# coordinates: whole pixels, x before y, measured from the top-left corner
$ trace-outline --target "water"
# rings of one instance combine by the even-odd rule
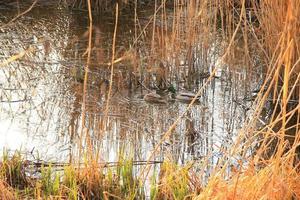
[[[79,147],[80,140],[85,141],[85,137],[81,138],[81,117],[83,80],[83,71],[86,61],[86,56],[82,56],[86,50],[88,22],[87,13],[78,11],[71,12],[64,9],[38,7],[5,28],[0,28],[0,63],[9,58],[32,47],[34,52],[27,52],[23,57],[0,68],[0,148],[2,152],[5,148],[11,151],[19,150],[26,152],[28,159],[67,162],[71,159],[76,159]],[[164,134],[174,122],[186,109],[188,105],[177,101],[161,105],[147,103],[140,97],[149,92],[135,82],[135,70],[131,61],[127,58],[115,65],[115,72],[112,95],[109,107],[108,118],[104,121],[104,113],[107,96],[107,81],[110,75],[110,69],[105,63],[109,62],[111,58],[112,33],[114,26],[114,19],[108,15],[94,18],[95,24],[93,38],[94,45],[89,73],[88,92],[86,107],[86,120],[88,129],[83,130],[91,137],[91,147],[94,152],[101,151],[101,161],[117,161],[120,152],[130,155],[137,161],[143,161],[147,159]],[[217,77],[204,90],[200,97],[200,104],[194,105],[180,121],[172,133],[159,147],[159,151],[155,153],[154,160],[160,160],[171,159],[178,163],[185,163],[190,160],[203,158],[209,155],[211,163],[216,163],[226,148],[232,144],[238,131],[243,125],[251,109],[251,102],[245,100],[250,91],[257,86],[258,76],[254,75],[249,78],[247,70],[242,67],[232,68],[220,61],[216,52],[211,59],[214,65],[218,67]],[[130,17],[126,15],[120,19],[117,37],[117,53],[116,58],[122,57],[134,40],[134,24]],[[16,9],[8,10],[6,6],[1,6],[0,27],[14,16]],[[184,80],[184,75],[178,75],[174,84],[178,90],[184,91],[188,89]],[[202,79],[194,82],[190,91],[197,91],[207,79]],[[185,71],[184,63],[178,71]],[[145,21],[149,16],[142,16]],[[217,48],[212,45],[212,52]],[[87,149],[86,144],[80,148]],[[148,51],[145,47],[140,51]],[[151,85],[155,82],[151,79]]]

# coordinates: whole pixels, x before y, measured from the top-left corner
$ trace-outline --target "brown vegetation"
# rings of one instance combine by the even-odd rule
[[[163,141],[171,136],[180,119],[185,115],[210,81],[214,78],[214,74],[220,66],[211,56],[212,47],[216,45],[221,46],[218,55],[223,64],[236,69],[246,66],[248,77],[258,66],[263,69],[263,82],[254,103],[254,109],[247,123],[239,133],[233,145],[228,150],[224,149],[224,156],[218,160],[217,166],[210,166],[209,158],[204,158],[200,163],[195,163],[181,168],[169,163],[164,163],[153,188],[153,199],[296,199],[300,198],[299,176],[300,130],[299,104],[300,86],[300,1],[264,0],[226,0],[222,1],[216,0],[211,1],[193,0],[174,0],[172,6],[164,1],[153,1],[154,13],[147,24],[142,28],[135,27],[135,42],[129,52],[129,61],[135,65],[131,69],[135,75],[135,84],[144,83],[146,88],[151,86],[151,75],[155,75],[156,86],[161,89],[168,88],[182,73],[187,88],[191,88],[199,75],[210,72],[185,112],[177,118],[167,132],[163,134],[154,151],[149,157],[150,161]],[[63,187],[59,187],[59,193],[52,189],[49,194],[42,190],[44,197],[54,195],[76,199],[78,197],[89,199],[97,198],[112,199],[139,199],[144,193],[140,191],[151,168],[149,165],[145,165],[138,180],[133,176],[132,163],[123,162],[116,174],[100,169],[99,171],[94,161],[99,157],[93,155],[90,138],[86,138],[86,142],[89,147],[86,167],[81,171],[74,168],[67,170],[63,173],[74,173],[65,182]],[[87,84],[90,80],[88,74],[93,45],[92,36],[92,8],[96,11],[106,8],[112,8],[116,2],[103,0],[87,1],[80,1],[76,0],[71,2],[73,7],[88,8],[90,22],[87,60],[83,86],[76,88],[83,91],[82,108],[82,127],[80,138],[88,137],[89,124],[85,122],[88,115],[87,99],[88,91]],[[0,180],[0,191],[5,199],[14,199],[14,194],[12,187],[17,188],[18,184],[27,185],[20,168],[17,176],[10,171],[4,163],[0,167],[5,171]],[[99,139],[105,129],[114,78],[115,49],[118,17],[118,6],[116,6],[116,17],[111,62],[107,65],[111,73],[108,90],[104,121],[99,131]],[[266,108],[271,111],[271,115],[264,125],[259,127],[262,110]],[[205,175],[205,168],[210,169],[207,185],[201,181]],[[137,8],[136,1],[122,1]],[[150,51],[141,54],[143,47],[149,47]],[[135,23],[139,24],[136,11],[134,17]],[[70,124],[74,133],[74,118]],[[189,141],[192,142],[194,135],[190,135]],[[192,170],[197,167],[201,169],[196,172]],[[192,134],[192,121],[189,126]],[[80,115],[74,111],[73,115]],[[14,175],[15,179],[10,179]]]

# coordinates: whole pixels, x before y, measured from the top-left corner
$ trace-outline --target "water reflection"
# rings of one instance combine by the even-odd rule
[[[36,52],[26,54],[23,58],[0,69],[1,125],[0,135],[1,139],[0,148],[6,147],[13,150],[21,148],[25,151],[37,154],[43,159],[50,160],[68,161],[77,158],[80,141],[88,138],[81,138],[81,117],[83,82],[83,73],[86,60],[85,54],[87,43],[87,18],[85,14],[39,8],[34,10],[10,26],[0,31],[1,61],[25,50],[30,46],[35,48]],[[156,81],[165,86],[165,75],[158,77],[158,71],[152,69],[147,71],[155,76],[146,76],[144,85],[137,74],[141,72],[137,69],[134,57],[137,53],[129,49],[130,45],[134,39],[132,35],[134,28],[133,22],[124,20],[120,24],[117,41],[117,58],[124,58],[117,64],[114,76],[112,96],[109,106],[108,119],[104,121],[104,113],[110,74],[110,70],[107,64],[111,58],[112,18],[103,18],[96,19],[93,35],[93,48],[89,74],[86,108],[86,131],[91,140],[92,149],[96,152],[100,151],[102,161],[117,161],[119,152],[131,155],[136,160],[146,160],[162,138],[162,136],[174,122],[178,116],[185,112],[187,105],[179,102],[169,102],[165,105],[158,105],[146,103],[141,97],[150,89],[155,89]],[[212,157],[211,162],[216,163],[218,158],[233,141],[237,131],[242,125],[247,115],[249,104],[243,100],[250,87],[242,85],[249,82],[245,72],[227,68],[225,64],[218,71],[219,78],[215,78],[204,91],[200,98],[200,104],[194,105],[190,111],[182,118],[170,137],[160,145],[159,151],[155,153],[155,160],[171,159],[179,163],[184,163],[192,159],[200,159],[208,155]],[[170,71],[168,79],[181,90],[189,89],[197,91],[206,79],[198,74],[197,79],[185,80],[186,68],[184,64],[176,66],[167,66]],[[218,58],[211,58],[216,66]],[[81,147],[86,149],[86,144]],[[3,24],[4,18],[0,18]]]

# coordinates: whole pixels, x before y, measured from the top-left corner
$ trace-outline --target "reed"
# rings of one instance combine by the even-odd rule
[[[138,22],[138,6],[136,1],[126,1],[122,3],[135,4],[135,37],[134,44],[130,52],[129,60],[135,64],[133,68],[136,80],[144,87],[159,86],[158,81],[168,85],[175,84],[179,85],[183,76],[184,87],[191,89],[200,81],[194,78],[206,72],[210,72],[209,76],[197,89],[197,94],[184,113],[178,117],[158,143],[148,160],[148,165],[164,140],[171,136],[180,119],[187,113],[196,99],[214,77],[214,73],[220,68],[214,57],[219,57],[223,65],[233,69],[238,69],[246,66],[248,76],[258,67],[262,68],[263,83],[254,103],[253,111],[232,145],[227,149],[221,149],[223,155],[213,167],[209,161],[212,155],[207,155],[200,164],[194,163],[190,165],[178,166],[171,162],[166,162],[161,165],[160,172],[152,178],[150,199],[300,199],[299,181],[300,129],[299,104],[300,58],[300,1],[264,0],[215,0],[211,1],[193,0],[175,0],[170,2],[156,0],[152,7],[153,15],[143,28]],[[63,170],[62,181],[51,167],[42,168],[40,180],[31,182],[24,172],[26,162],[17,154],[10,158],[4,154],[1,164],[0,191],[4,199],[14,199],[22,191],[34,190],[36,192],[23,192],[36,198],[99,199],[145,199],[145,183],[152,166],[146,165],[140,172],[139,178],[135,175],[132,160],[120,159],[120,165],[113,169],[99,166],[95,160],[100,160],[89,154],[83,168],[70,165]],[[90,32],[88,52],[91,52],[92,22],[91,7],[96,11],[112,7],[112,1],[96,0],[97,1],[72,1],[72,6],[84,8],[89,2]],[[112,48],[111,73],[109,92],[110,99],[114,80],[115,46],[117,30],[118,8],[117,5],[114,36]],[[260,126],[262,111],[268,104],[271,115],[266,123]],[[84,101],[83,106],[82,124],[85,124],[85,101],[88,91],[85,87],[83,97]],[[88,80],[87,72],[90,59],[90,53],[87,60],[86,75],[84,79],[85,86]],[[106,107],[105,122],[110,101],[108,99]],[[104,126],[99,126],[101,131],[105,130]],[[206,175],[203,169],[209,169]],[[91,149],[90,140],[87,146]],[[144,51],[147,47],[151,51]],[[196,172],[192,170],[201,168]],[[216,51],[215,46],[220,46]],[[94,153],[88,150],[88,154]]]
[[[46,164],[38,167],[40,164],[24,166],[26,163],[18,152],[11,156],[5,156],[0,167],[1,172],[0,193],[4,199],[21,199],[25,198],[44,199],[112,199],[143,199],[145,195],[143,187],[140,186],[138,181],[135,177],[133,170],[134,166],[132,160],[121,159],[117,166],[108,168],[102,167],[97,163],[86,162],[83,167],[77,168],[72,165],[67,166],[62,169]],[[38,176],[36,178],[29,173],[25,173],[26,170],[30,170]]]
[[[21,156],[20,152],[16,152],[10,159],[7,152],[4,152],[2,157],[0,175],[2,180],[12,187],[20,189],[23,189],[28,186],[28,182],[26,178],[25,171],[26,163]]]

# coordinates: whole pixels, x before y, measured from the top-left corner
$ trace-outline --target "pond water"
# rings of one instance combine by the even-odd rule
[[[0,63],[22,52],[27,51],[25,55],[19,59],[6,65],[0,67],[0,148],[2,152],[6,149],[11,151],[20,150],[27,154],[28,159],[66,162],[77,158],[79,148],[86,149],[86,145],[79,146],[80,142],[85,140],[81,133],[83,73],[87,57],[83,55],[87,47],[88,16],[86,12],[78,11],[67,11],[66,9],[37,7],[6,27],[1,27],[16,15],[17,10],[2,4],[0,19]],[[187,109],[188,105],[177,100],[162,104],[154,104],[144,101],[142,96],[150,92],[139,84],[133,84],[135,73],[132,69],[132,63],[125,59],[115,65],[112,93],[109,105],[108,118],[104,120],[110,68],[104,64],[111,60],[112,36],[114,26],[114,18],[109,16],[94,17],[93,49],[89,73],[86,107],[86,129],[82,130],[89,135],[93,151],[100,152],[102,160],[106,162],[117,161],[120,152],[130,155],[137,161],[145,161],[159,142],[163,135],[180,115]],[[218,44],[211,44],[211,63],[206,68],[210,71],[212,66],[218,66],[217,74],[200,95],[200,103],[194,105],[180,121],[169,137],[160,145],[159,150],[155,154],[154,160],[161,161],[167,159],[171,159],[178,163],[185,163],[191,160],[209,156],[212,163],[216,162],[224,150],[232,144],[238,131],[243,125],[251,109],[251,101],[247,101],[250,91],[257,87],[260,76],[256,74],[249,76],[247,70],[241,66],[234,68],[220,62],[216,48]],[[134,23],[130,16],[123,15],[119,21],[116,43],[116,58],[121,57],[131,46],[135,40]],[[179,74],[176,79],[170,79],[178,92],[185,91],[195,92],[202,87],[207,78],[200,78],[193,82],[191,87],[186,87],[184,75]],[[141,25],[145,24],[150,17],[145,14],[141,19]],[[179,66],[179,72],[185,72],[184,62]],[[155,81],[151,80],[149,86]],[[151,91],[156,88],[150,87]],[[172,64],[169,68],[173,70]]]

